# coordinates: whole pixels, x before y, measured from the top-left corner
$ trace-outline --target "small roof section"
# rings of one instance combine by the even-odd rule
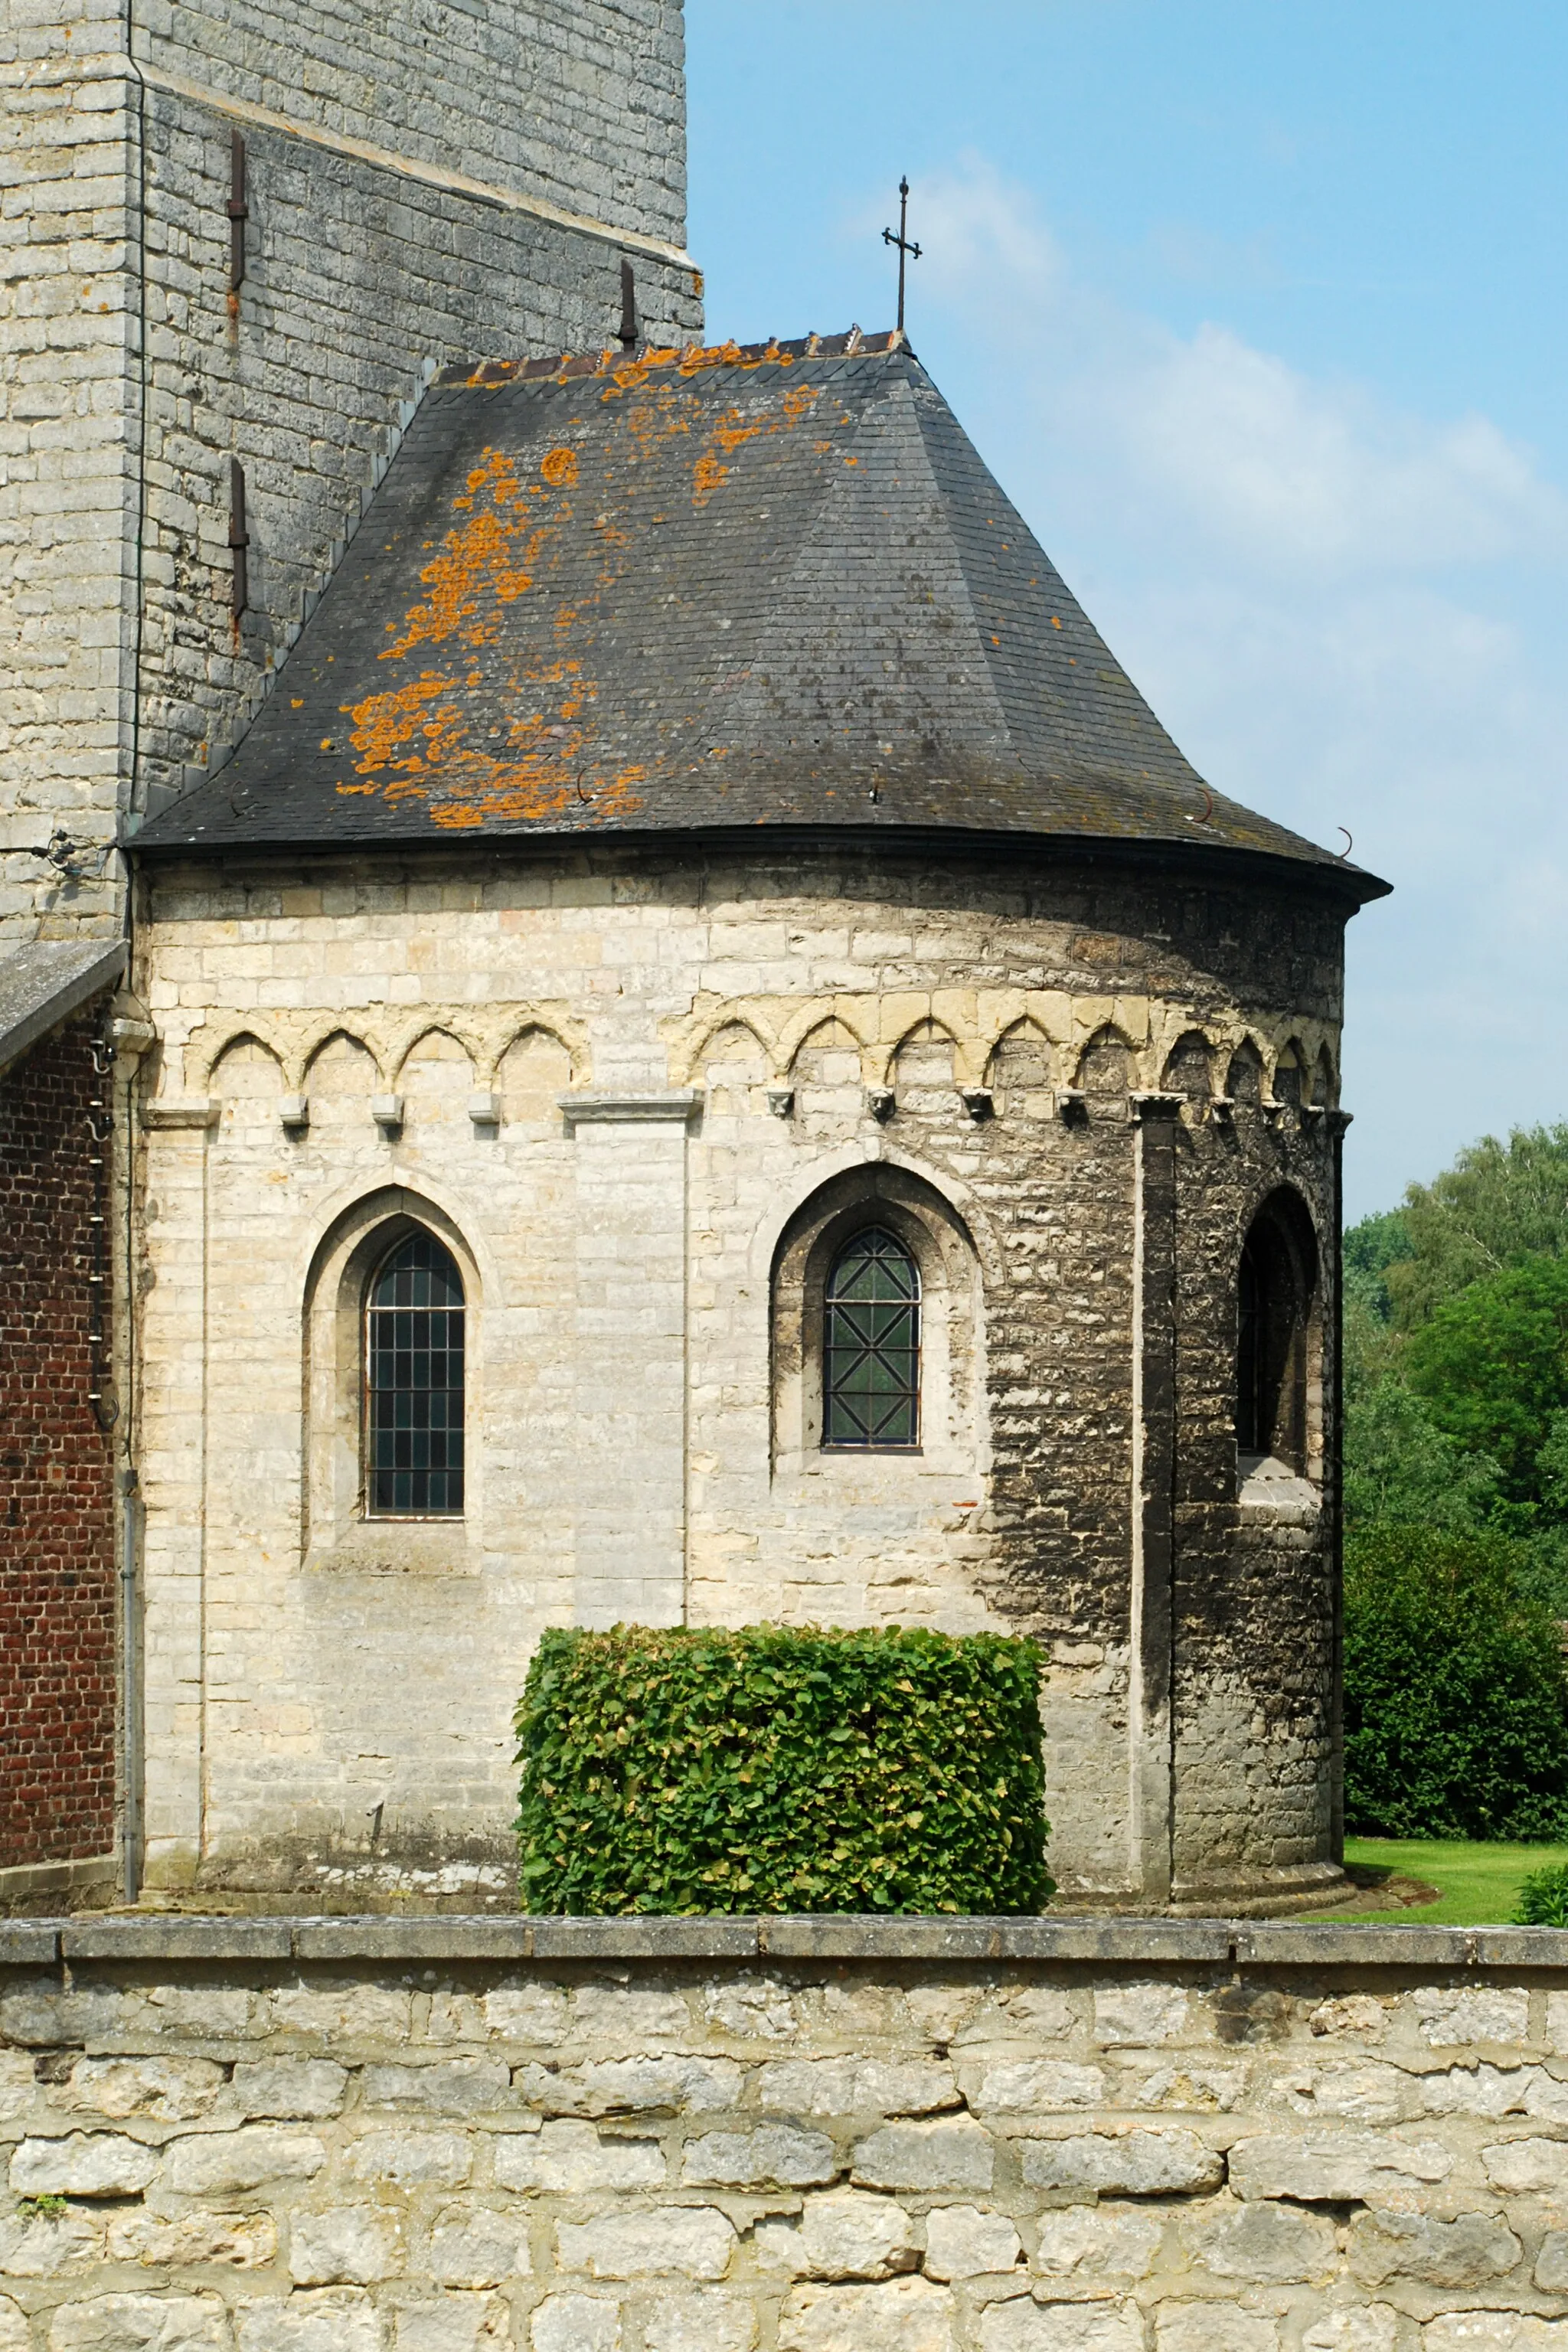
[[[437,378],[262,711],[227,765],[144,828],[137,848],[344,847],[461,838],[637,835],[744,827],[1014,835],[1246,851],[1315,868],[1358,901],[1385,887],[1204,784],[1110,652],[900,334],[482,364]]]
[[[36,940],[11,949],[0,958],[0,1076],[32,1048],[119,978],[127,956],[123,939],[90,939]]]

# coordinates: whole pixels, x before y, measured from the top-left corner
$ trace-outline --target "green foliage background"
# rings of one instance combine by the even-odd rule
[[[1347,1820],[1358,1829],[1391,1835],[1542,1838],[1568,1836],[1568,1708],[1556,1623],[1568,1618],[1568,1124],[1481,1139],[1429,1185],[1411,1185],[1400,1209],[1363,1220],[1344,1235]]]
[[[1401,1209],[1363,1220],[1344,1235],[1345,1376],[1344,1490],[1347,1530],[1399,1526],[1488,1536],[1509,1542],[1515,1582],[1568,1621],[1568,1124],[1481,1139],[1428,1186],[1412,1185]]]
[[[1026,1640],[891,1628],[858,1632],[761,1626],[738,1631],[635,1628],[547,1632],[534,1657],[516,1719],[522,1779],[518,1828],[523,1907],[533,1913],[879,1912],[1037,1913],[1048,1899],[1037,1646]]]
[[[1512,1548],[1506,1540],[1398,1526],[1363,1532],[1346,1540],[1345,1797],[1347,1827],[1358,1832],[1396,1837],[1549,1839],[1563,1832],[1568,1802],[1568,1697],[1555,1622],[1516,1582]]]

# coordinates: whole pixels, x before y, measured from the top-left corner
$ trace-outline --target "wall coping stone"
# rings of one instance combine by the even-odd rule
[[[1333,1968],[1385,1967],[1568,1971],[1568,1931],[1534,1927],[1466,1927],[1202,1920],[826,1915],[758,1918],[732,1916],[607,1917],[452,1915],[298,1917],[123,1912],[59,1918],[0,1920],[0,1966],[52,1966],[63,1961],[280,1961],[713,1960],[816,1959],[921,1963],[999,1959]]]

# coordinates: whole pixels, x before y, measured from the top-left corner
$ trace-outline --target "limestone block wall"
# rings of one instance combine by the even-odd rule
[[[684,255],[684,91],[680,9],[667,0],[361,9],[324,0],[137,7],[131,25],[110,0],[17,0],[0,27],[5,197],[0,221],[0,938],[112,922],[121,871],[103,850],[120,813],[132,823],[220,762],[274,677],[433,372],[453,359],[605,346],[620,321],[622,256],[634,261],[643,331],[682,341],[700,329],[700,281]],[[233,614],[231,463],[245,472],[248,607]],[[231,284],[232,139],[246,142],[242,280]],[[68,877],[26,855],[59,825],[87,845]]]
[[[1054,1868],[1076,1895],[1157,1903],[1289,1892],[1331,1866],[1332,1503],[1322,1453],[1289,1508],[1238,1498],[1234,1433],[1237,1256],[1257,1202],[1288,1180],[1325,1237],[1336,1229],[1330,1113],[1322,1101],[1212,1108],[1243,1047],[1271,1085],[1305,1067],[1329,1093],[1337,1055],[1339,917],[1294,913],[1260,891],[1202,893],[1019,866],[1006,884],[960,861],[591,853],[257,868],[149,866],[135,982],[162,1034],[143,1111],[137,1448],[147,1506],[147,1815],[153,1879],[341,1898],[413,1885],[452,1904],[510,1899],[512,1711],[540,1629],[570,1621],[912,1622],[1030,1630],[1049,1646],[1048,1766]],[[469,1491],[463,1522],[407,1530],[363,1518],[357,1505],[359,1301],[374,1233],[410,1214],[440,1234],[462,1266],[469,1314]],[[927,1401],[920,1454],[826,1455],[811,1440],[798,1272],[840,1212],[876,1201],[925,1253]],[[1161,1219],[1185,1271],[1161,1307],[1148,1238]],[[1145,1445],[1159,1347],[1169,1360],[1162,1473]],[[1158,1218],[1139,1102],[1164,1103]],[[1324,1328],[1331,1331],[1332,1246],[1324,1251]],[[1184,1762],[1174,1853],[1170,1771]]]
[[[1552,1932],[920,1920],[251,1922],[134,1917],[0,1927],[0,2344],[17,2352],[1550,2352],[1568,2336],[1568,1955]]]

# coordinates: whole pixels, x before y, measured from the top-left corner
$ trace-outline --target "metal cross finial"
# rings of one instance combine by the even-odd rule
[[[889,228],[883,228],[884,242],[896,247],[899,253],[899,268],[897,326],[900,333],[904,328],[906,257],[920,258],[921,254],[921,247],[907,238],[907,208],[910,187],[906,175],[900,182],[900,227],[897,235]]]

